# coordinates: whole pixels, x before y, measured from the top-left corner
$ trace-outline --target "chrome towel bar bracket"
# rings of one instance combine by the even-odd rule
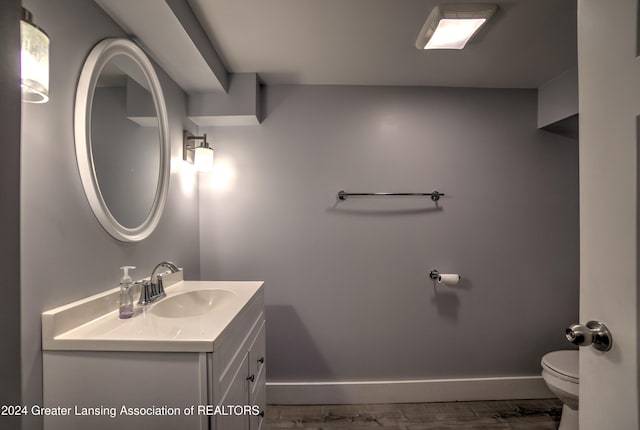
[[[428,193],[350,193],[342,190],[337,193],[337,199],[343,201],[352,196],[362,197],[363,196],[383,197],[392,196],[415,196],[420,197],[429,196],[432,201],[436,202],[446,194],[435,191]]]

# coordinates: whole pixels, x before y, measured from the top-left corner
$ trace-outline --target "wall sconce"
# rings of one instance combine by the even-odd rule
[[[489,19],[497,11],[497,6],[492,4],[445,4],[434,7],[427,19],[416,41],[416,49],[463,49],[467,43]]]
[[[49,38],[45,32],[34,24],[31,12],[22,7],[22,18],[20,23],[21,43],[21,80],[22,100],[31,103],[46,103],[49,98]]]
[[[214,157],[214,150],[209,147],[209,143],[207,141],[207,135],[205,134],[201,136],[196,136],[187,131],[184,131],[183,150],[183,160],[193,164],[198,172],[209,172],[213,169]],[[195,146],[192,142],[195,141],[202,141],[201,145]]]

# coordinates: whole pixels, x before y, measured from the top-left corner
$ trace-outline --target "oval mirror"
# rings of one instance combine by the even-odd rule
[[[165,203],[169,179],[170,145],[168,138],[168,122],[165,102],[160,84],[152,64],[142,50],[132,41],[125,39],[106,39],[97,44],[90,53],[82,69],[76,94],[75,115],[75,139],[76,155],[83,188],[92,210],[102,227],[116,239],[129,242],[142,240],[150,234],[158,224]]]

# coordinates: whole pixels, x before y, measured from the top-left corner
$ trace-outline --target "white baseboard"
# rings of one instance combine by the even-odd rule
[[[350,404],[373,403],[403,403],[492,400],[553,398],[554,396],[548,389],[541,376],[527,376],[523,377],[509,377],[425,380],[384,381],[332,382],[267,382],[267,400],[269,404],[288,404],[292,405],[311,404]]]

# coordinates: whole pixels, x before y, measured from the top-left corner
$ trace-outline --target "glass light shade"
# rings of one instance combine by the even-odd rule
[[[416,40],[415,45],[417,49],[463,49],[479,30],[498,10],[498,6],[494,4],[476,3],[465,3],[461,4],[445,3],[434,7],[427,18]]]
[[[427,43],[424,49],[463,49],[467,42],[484,23],[487,19],[441,19],[434,33]]]
[[[213,149],[205,146],[201,146],[194,149],[194,166],[198,172],[209,172],[213,169],[214,159],[214,153]]]
[[[35,26],[28,22],[21,20],[20,24],[21,32],[21,77],[22,101],[33,103],[44,103],[48,101],[49,81],[49,38],[45,33]]]

